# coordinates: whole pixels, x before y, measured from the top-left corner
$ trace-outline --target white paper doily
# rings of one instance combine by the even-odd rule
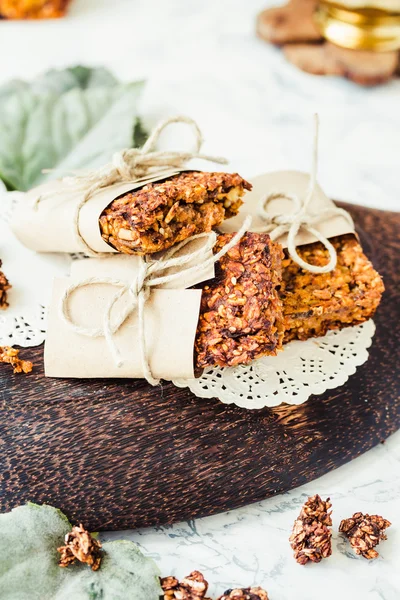
[[[282,403],[301,404],[314,394],[321,394],[327,390],[343,385],[356,369],[368,359],[368,348],[371,344],[375,329],[374,321],[370,320],[360,325],[336,331],[330,331],[326,336],[305,341],[294,341],[286,345],[276,357],[264,357],[246,366],[239,366],[231,368],[213,368],[205,370],[200,378],[188,380],[175,380],[174,384],[179,387],[188,387],[197,396],[203,398],[218,398],[222,403],[233,404],[248,409],[257,409],[276,406]]]
[[[49,304],[54,276],[68,275],[71,259],[70,255],[44,254],[37,254],[27,249],[15,238],[10,229],[9,223],[13,205],[19,192],[6,192],[4,185],[0,182],[0,258],[3,264],[2,268],[12,287],[8,294],[9,308],[0,311],[0,345],[38,346],[45,340],[45,330],[46,308]]]

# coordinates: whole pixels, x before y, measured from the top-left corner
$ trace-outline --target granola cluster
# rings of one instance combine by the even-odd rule
[[[304,340],[312,337],[325,335],[328,330],[359,324],[372,317],[380,301],[384,286],[381,278],[363,252],[361,245],[352,233],[330,239],[337,252],[337,266],[332,272],[317,274],[304,270],[290,258],[286,250],[283,262],[282,282],[280,294],[282,299],[285,323],[285,342],[295,339]],[[298,254],[308,263],[319,266],[327,264],[329,260],[329,253],[320,242],[297,247]]]
[[[14,373],[24,373],[26,374],[31,372],[33,368],[32,362],[23,360],[19,358],[19,350],[6,346],[0,346],[0,363],[4,363],[9,364],[13,367]]]
[[[377,558],[379,554],[374,548],[378,545],[381,540],[386,540],[385,530],[392,524],[381,516],[365,514],[357,512],[351,518],[342,520],[339,527],[339,531],[347,537],[352,547],[357,554],[369,559]]]
[[[252,186],[237,174],[197,172],[184,172],[160,182],[150,183],[137,190],[123,195],[112,202],[101,214],[99,222],[103,239],[121,253],[141,255],[149,254],[164,250],[189,237],[204,232],[208,232],[222,223],[225,219],[236,215],[242,203],[242,197],[246,190],[250,190]]]
[[[332,506],[329,498],[324,502],[317,493],[308,499],[301,509],[299,516],[294,524],[292,533],[289,539],[291,546],[294,551],[294,557],[299,564],[304,565],[309,561],[317,563],[330,556],[332,552],[331,541],[332,533],[331,529],[332,523],[330,507]]]
[[[88,564],[94,572],[100,568],[101,560],[101,543],[90,535],[90,534],[81,524],[78,526],[74,526],[71,532],[65,536],[65,545],[60,547],[57,549],[61,555],[59,563],[59,567],[67,567],[77,561]]]
[[[171,576],[160,579],[161,586],[164,594],[163,599],[166,600],[210,600],[206,595],[208,588],[208,583],[200,571],[193,571],[191,574],[180,581],[176,577]]]
[[[269,600],[267,592],[260,587],[254,587],[250,588],[240,588],[230,589],[225,592],[218,600]]]
[[[8,280],[7,279],[2,271],[0,270],[0,309],[4,309],[8,307],[7,296],[7,292],[11,287]],[[0,259],[0,267],[1,269],[2,263],[2,262]]]
[[[246,233],[242,238],[216,265],[216,277],[202,286],[203,290],[195,344],[195,363],[198,369],[216,365],[223,367],[245,364],[263,355],[275,355],[282,346],[283,332],[282,305],[277,289],[281,281],[281,265],[282,251],[280,245],[272,242],[268,234]],[[219,235],[213,252],[216,253],[232,239],[233,234]]]

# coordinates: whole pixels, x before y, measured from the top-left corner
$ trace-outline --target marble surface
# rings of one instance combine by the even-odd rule
[[[195,568],[201,570],[210,583],[211,598],[215,598],[227,588],[255,584],[264,586],[272,600],[398,600],[400,596],[400,529],[398,521],[400,501],[400,431],[385,443],[333,472],[311,483],[271,499],[223,514],[168,526],[130,532],[115,532],[102,536],[108,539],[130,539],[139,544],[143,551],[157,561],[163,574],[185,575]],[[294,561],[288,539],[293,524],[303,502],[316,492],[324,498],[330,496],[333,506],[333,555],[322,563],[300,566]],[[337,532],[341,519],[349,517],[356,511],[380,514],[394,523],[388,531],[388,539],[378,546],[380,557],[372,562],[353,554],[350,546]]]
[[[319,180],[329,195],[357,203],[394,210],[400,210],[400,80],[368,91],[343,80],[305,75],[286,63],[280,51],[266,45],[254,37],[254,22],[257,12],[273,1],[269,0],[112,0],[74,0],[68,19],[53,22],[18,23],[1,22],[0,53],[3,58],[0,79],[32,77],[46,68],[82,63],[107,65],[124,79],[145,78],[147,83],[140,110],[148,126],[167,114],[185,113],[197,119],[206,137],[205,152],[229,156],[231,167],[247,177],[270,169],[309,169],[311,146],[311,116],[317,110],[321,119]],[[230,586],[257,583],[266,587],[272,600],[398,600],[400,596],[400,541],[399,526],[400,486],[400,432],[383,444],[347,465],[313,483],[267,501],[221,515],[167,527],[103,535],[108,538],[129,538],[139,543],[145,552],[154,557],[165,575],[172,573],[183,576],[196,567],[202,570],[210,581],[213,598]],[[334,552],[331,558],[318,565],[299,567],[293,559],[287,540],[293,521],[307,495],[317,493],[332,497],[334,512]],[[381,514],[393,522],[386,541],[380,546],[381,558],[370,562],[354,556],[346,543],[336,533],[340,520],[359,510]]]

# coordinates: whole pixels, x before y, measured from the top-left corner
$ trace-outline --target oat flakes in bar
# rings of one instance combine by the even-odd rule
[[[361,245],[353,234],[347,234],[330,239],[337,252],[337,266],[331,273],[315,274],[304,270],[291,259],[286,250],[283,262],[282,281],[280,295],[283,302],[283,310],[285,322],[285,343],[295,339],[303,340],[324,335],[331,329],[338,329],[362,323],[372,317],[380,302],[384,287],[382,279],[363,252]],[[320,242],[297,247],[298,254],[308,263],[321,266],[329,262],[328,252]]]
[[[148,184],[139,189],[115,199],[103,212],[100,217],[100,228],[103,239],[118,251],[126,254],[145,255],[164,250],[189,237],[204,232],[208,232],[222,223],[227,218],[235,216],[240,208],[245,190],[250,190],[252,186],[237,174],[198,172],[183,172],[168,179]]]
[[[277,288],[281,282],[281,271],[282,249],[280,244],[272,242],[268,234],[252,233],[248,232],[216,265],[216,278],[201,285],[203,290],[201,302],[200,314],[195,342],[195,364],[198,369],[217,365],[223,367],[245,364],[264,355],[275,355],[282,346],[284,327],[282,313],[282,304]],[[215,254],[232,238],[233,234],[219,235],[214,250]]]

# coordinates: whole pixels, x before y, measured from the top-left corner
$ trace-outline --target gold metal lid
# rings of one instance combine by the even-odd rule
[[[337,45],[347,48],[362,50],[370,50],[380,52],[400,49],[400,12],[395,12],[374,8],[363,8],[351,9],[337,2],[332,2],[328,0],[321,0],[317,8],[314,16],[317,27],[324,37]]]

